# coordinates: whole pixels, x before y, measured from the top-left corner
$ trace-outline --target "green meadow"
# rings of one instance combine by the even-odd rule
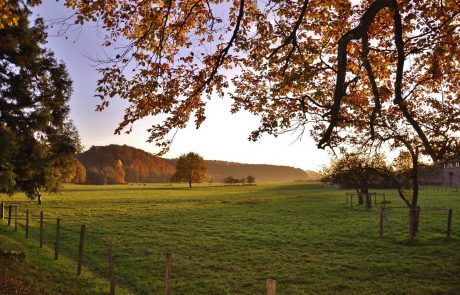
[[[0,227],[0,247],[4,249],[21,250],[27,254],[24,260],[0,260],[4,270],[13,265],[5,275],[19,278],[39,293],[58,294],[108,294],[107,242],[112,240],[118,294],[164,294],[164,267],[165,253],[173,252],[173,294],[265,294],[265,280],[271,278],[277,280],[277,294],[460,294],[460,192],[425,190],[421,191],[420,203],[422,207],[453,208],[452,239],[446,239],[447,211],[422,211],[418,239],[412,242],[407,239],[407,209],[386,209],[391,230],[386,224],[383,239],[379,238],[379,208],[375,207],[368,211],[358,205],[352,210],[345,205],[345,190],[325,188],[321,184],[289,183],[283,184],[261,184],[253,186],[227,186],[202,184],[190,189],[184,184],[141,184],[104,186],[68,185],[58,195],[46,195],[42,207],[28,201],[19,206],[19,225],[17,233],[3,221]],[[86,224],[85,256],[82,277],[76,277],[76,260],[78,248],[80,224]],[[60,260],[54,261],[55,217],[61,217]],[[38,219],[40,210],[45,212],[45,244],[43,249],[39,249]],[[386,207],[400,207],[404,204],[397,198],[395,191],[375,190],[386,194]],[[29,240],[24,237],[24,210],[29,209],[31,217]],[[24,195],[4,196],[0,199],[5,202],[26,201]]]

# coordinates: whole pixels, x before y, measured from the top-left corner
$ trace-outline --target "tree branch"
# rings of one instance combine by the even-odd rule
[[[303,5],[299,14],[299,17],[294,25],[294,27],[288,37],[285,39],[283,43],[274,49],[268,57],[268,59],[271,59],[277,52],[285,47],[290,44],[295,45],[296,40],[297,36],[297,32],[304,18],[306,10],[308,6],[309,0],[304,0],[304,1]]]
[[[336,84],[333,99],[333,104],[330,111],[330,120],[329,125],[323,134],[318,144],[318,148],[324,148],[330,140],[333,131],[339,120],[339,116],[341,101],[346,92],[345,82],[347,69],[347,47],[350,42],[361,38],[368,32],[370,24],[371,24],[378,13],[385,8],[390,8],[394,5],[395,1],[387,0],[377,0],[370,5],[370,6],[364,13],[360,20],[360,23],[354,28],[343,35],[340,39],[338,43],[337,67]]]

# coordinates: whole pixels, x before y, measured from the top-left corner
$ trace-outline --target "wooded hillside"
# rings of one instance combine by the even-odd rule
[[[106,146],[94,146],[77,157],[87,170],[87,182],[97,184],[104,183],[145,182],[169,182],[171,177],[175,170],[175,167],[171,165],[161,158],[153,155],[142,150],[125,145],[110,145]],[[113,175],[119,161],[121,162],[124,173],[124,179],[114,179]]]
[[[109,145],[107,146],[94,146],[78,156],[79,161],[84,165],[87,171],[87,183],[97,184],[149,182],[169,182],[175,171],[176,159],[165,159],[136,148],[125,145]],[[246,164],[222,161],[207,160],[208,174],[205,181],[221,182],[225,178],[229,176],[240,178],[250,175],[254,175],[256,183],[267,182],[284,182],[318,180],[320,174],[310,171],[304,171],[300,169],[286,166],[281,166],[258,164]]]

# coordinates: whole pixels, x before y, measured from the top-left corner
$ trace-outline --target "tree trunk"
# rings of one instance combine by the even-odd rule
[[[410,210],[409,211],[409,232],[410,238],[411,240],[415,238],[418,231],[420,214],[420,207],[416,206],[418,207],[413,208]]]
[[[418,177],[418,159],[419,155],[418,148],[415,148],[415,151],[411,152],[412,160],[412,199],[410,208],[409,215],[409,236],[411,240],[415,238],[418,231],[420,215],[420,208],[418,205],[418,196],[419,192]]]
[[[192,180],[189,180],[189,188],[192,188]]]
[[[358,196],[358,205],[360,205],[364,204],[363,191],[361,190],[357,190]]]
[[[370,196],[367,190],[364,193],[365,202],[366,208],[367,210],[372,208],[372,200],[371,202]]]
[[[38,205],[42,205],[42,200],[40,191],[38,187],[36,185],[34,188],[34,194],[37,198]]]

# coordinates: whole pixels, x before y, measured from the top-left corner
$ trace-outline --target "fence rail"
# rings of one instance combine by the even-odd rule
[[[346,203],[346,207],[349,207],[350,209],[354,209],[353,202],[353,198],[355,195],[358,199],[360,196],[364,198],[365,197],[365,193],[351,192],[347,192],[345,193]],[[377,196],[381,196],[382,201],[380,202],[384,207],[387,202],[386,196],[385,193],[369,192],[368,193],[370,203],[368,209],[371,207],[372,201],[372,197],[374,197],[374,205],[378,205]]]

